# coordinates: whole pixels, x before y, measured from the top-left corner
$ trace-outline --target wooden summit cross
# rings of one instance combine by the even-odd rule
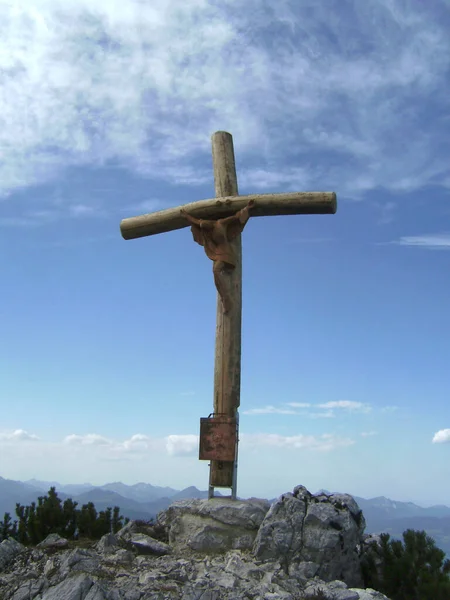
[[[236,499],[237,456],[238,438],[238,408],[240,404],[241,361],[242,275],[241,233],[249,217],[304,214],[335,214],[337,206],[335,192],[303,192],[239,196],[232,137],[229,133],[220,131],[212,135],[212,147],[215,193],[216,198],[189,203],[183,206],[122,220],[120,227],[123,238],[128,240],[183,228],[190,225],[195,241],[204,246],[207,256],[213,260],[214,279],[218,290],[214,378],[214,418],[201,419],[200,459],[210,460],[209,498],[213,496],[214,487],[232,488],[232,498]]]

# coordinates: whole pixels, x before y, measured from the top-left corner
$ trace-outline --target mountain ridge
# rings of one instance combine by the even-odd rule
[[[55,487],[61,500],[71,497],[80,506],[92,501],[99,512],[109,507],[119,506],[122,515],[131,519],[150,520],[176,500],[208,497],[208,492],[199,490],[193,485],[178,491],[170,487],[155,486],[142,482],[131,485],[115,482],[107,483],[101,486],[95,486],[89,483],[61,485],[57,482],[46,482],[33,479],[24,482],[0,478],[0,521],[5,512],[9,512],[14,519],[16,502],[27,505],[36,500],[38,496],[46,494],[51,486]],[[435,505],[425,508],[410,502],[395,501],[382,496],[367,499],[357,496],[353,496],[363,512],[366,522],[366,532],[375,534],[385,532],[390,534],[392,538],[402,539],[402,532],[407,529],[422,530],[435,539],[437,545],[450,557],[450,507],[443,505]],[[326,490],[320,490],[316,493],[332,494]]]

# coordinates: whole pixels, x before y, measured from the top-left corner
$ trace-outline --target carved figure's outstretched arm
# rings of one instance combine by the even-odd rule
[[[185,209],[181,208],[180,210],[180,214],[188,220],[191,224],[200,226],[200,219],[197,219],[189,214],[190,213],[187,213]]]
[[[180,211],[181,215],[185,217],[192,225],[195,225],[203,229],[212,229],[214,226],[214,221],[210,221],[201,219],[198,219],[192,216],[185,211],[185,209],[180,209]]]
[[[233,223],[238,222],[245,225],[249,218],[250,217],[249,210],[254,207],[256,201],[250,200],[244,209],[242,209],[235,214],[221,220],[226,226]]]

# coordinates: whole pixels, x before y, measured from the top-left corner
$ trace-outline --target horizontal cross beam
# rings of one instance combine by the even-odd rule
[[[250,200],[255,200],[255,205],[251,213],[251,217],[266,216],[306,214],[335,214],[337,206],[335,192],[295,192],[293,193],[257,194],[242,196],[232,196],[198,201],[183,205],[187,212],[194,217],[204,219],[217,219],[229,216],[244,208]],[[183,228],[191,225],[180,213],[180,206],[148,214],[124,219],[120,223],[121,236],[127,240],[153,235]]]

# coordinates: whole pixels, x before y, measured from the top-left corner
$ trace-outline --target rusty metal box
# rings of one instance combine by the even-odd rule
[[[200,437],[199,460],[209,460],[231,462],[235,460],[237,428],[237,423],[236,418],[230,417],[223,415],[216,415],[216,416],[200,419]]]

